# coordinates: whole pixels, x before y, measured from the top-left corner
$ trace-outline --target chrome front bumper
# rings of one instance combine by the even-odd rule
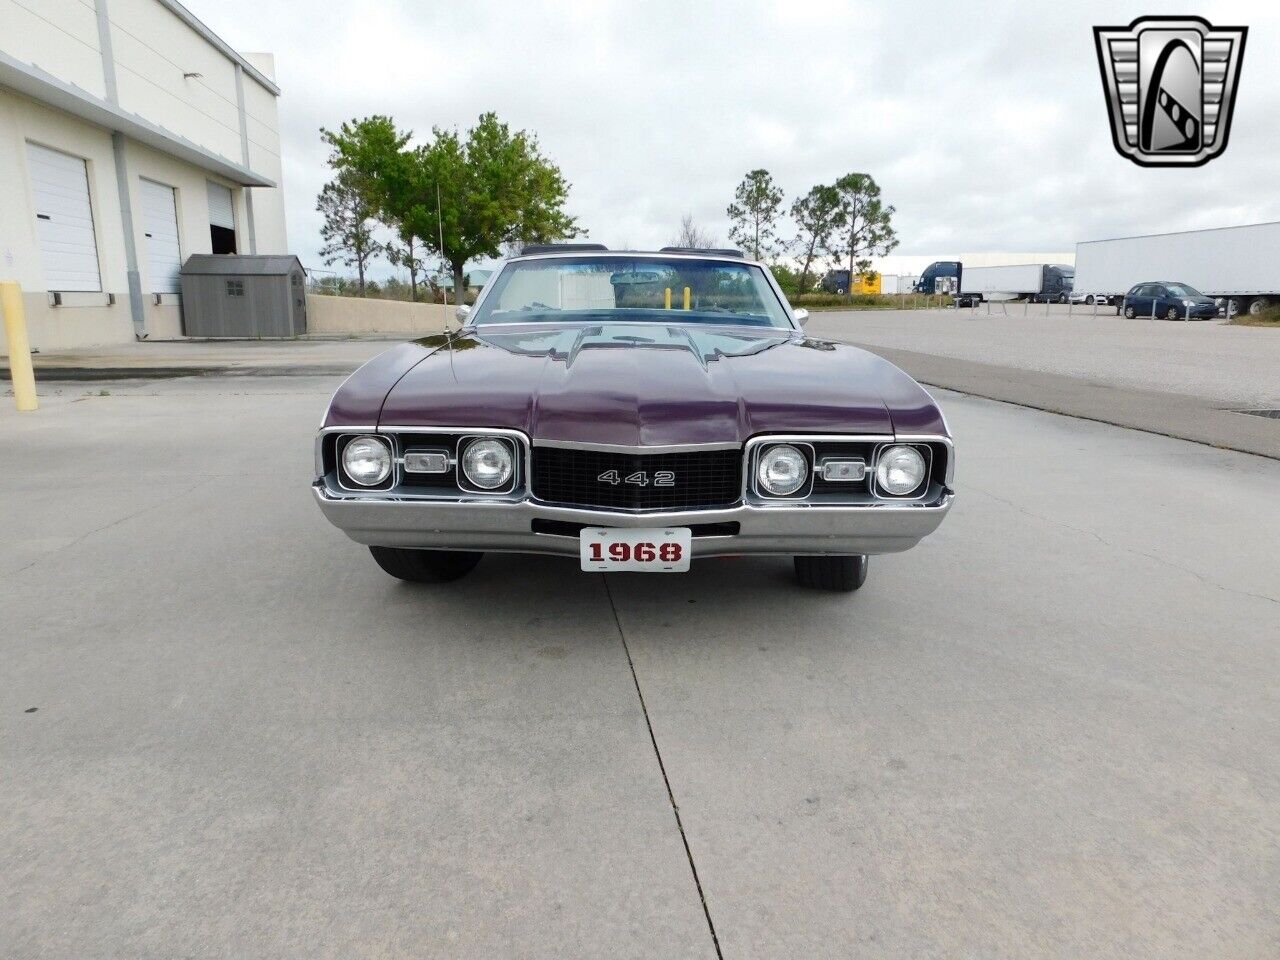
[[[344,496],[317,480],[312,491],[325,517],[355,541],[366,545],[494,552],[520,552],[578,556],[579,536],[533,532],[533,520],[557,521],[592,526],[635,528],[737,523],[740,531],[736,535],[694,537],[692,543],[694,557],[755,554],[802,555],[888,554],[909,549],[937,528],[950,508],[955,494],[948,490],[934,503],[888,502],[855,506],[821,506],[798,503],[781,505],[742,504],[718,510],[635,513],[553,506],[526,499],[517,501],[404,499],[394,497]]]

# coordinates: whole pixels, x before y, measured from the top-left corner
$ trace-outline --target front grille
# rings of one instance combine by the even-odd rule
[[[740,500],[742,452],[737,449],[638,455],[600,451],[535,446],[533,450],[532,485],[534,496],[543,501],[570,505],[637,510],[662,509],[671,510],[702,509],[729,506]]]

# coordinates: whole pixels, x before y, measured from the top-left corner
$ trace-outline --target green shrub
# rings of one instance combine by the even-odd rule
[[[837,309],[922,309],[926,307],[937,308],[940,304],[944,306],[950,305],[954,301],[949,297],[941,298],[937,295],[927,297],[921,294],[891,295],[876,295],[862,294],[844,295],[822,292],[816,292],[790,297],[790,301],[794,307]]]

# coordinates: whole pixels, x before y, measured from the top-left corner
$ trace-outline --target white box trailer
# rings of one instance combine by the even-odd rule
[[[962,267],[959,294],[961,300],[970,301],[1011,299],[1025,297],[1066,302],[1071,293],[1073,272],[1071,266],[1063,264],[1031,263],[1014,265]]]
[[[913,292],[917,277],[909,275],[889,274],[881,274],[881,295],[896,295]]]
[[[1019,265],[977,267],[965,267],[962,271],[959,293],[963,294],[979,294],[989,299],[993,295],[1022,296],[1041,292],[1043,281],[1043,264],[1023,264]]]
[[[1178,282],[1188,285],[1207,295],[1228,301],[1231,312],[1260,312],[1269,304],[1280,303],[1280,222],[1081,242],[1077,244],[1075,292],[1090,302],[1119,302],[1134,285],[1145,282]]]

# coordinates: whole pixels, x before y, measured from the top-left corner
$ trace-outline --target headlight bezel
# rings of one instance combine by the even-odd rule
[[[367,491],[385,488],[393,482],[396,463],[395,445],[388,437],[367,433],[363,433],[342,437],[336,453],[339,483],[346,488],[355,491]],[[365,444],[383,448],[385,460],[383,466],[376,478],[367,482],[358,478],[350,468],[347,457],[350,450],[358,444]]]
[[[765,441],[756,448],[750,464],[751,482],[752,489],[755,495],[764,499],[791,501],[805,498],[811,494],[815,475],[813,447],[810,443],[792,440]],[[803,465],[804,473],[798,486],[789,492],[780,494],[772,491],[764,484],[761,476],[767,455],[781,448],[787,448],[793,450],[798,454]]]
[[[928,443],[905,442],[890,442],[876,447],[874,467],[868,471],[871,481],[871,492],[879,499],[898,502],[922,499],[928,494],[932,481],[932,448]],[[882,466],[897,449],[911,450],[920,457],[922,465],[921,478],[916,485],[909,490],[901,493],[896,493],[889,489],[882,479]]]
[[[511,437],[493,434],[473,434],[460,436],[457,443],[457,460],[456,479],[458,487],[462,492],[492,495],[510,493],[517,487],[520,470],[520,447]],[[492,486],[485,486],[473,479],[467,469],[467,456],[474,444],[491,442],[496,444],[506,451],[508,459],[508,469],[506,477],[499,483]]]

